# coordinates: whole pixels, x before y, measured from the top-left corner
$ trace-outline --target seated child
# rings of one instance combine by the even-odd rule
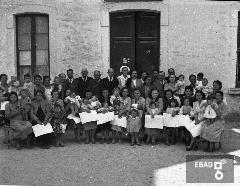
[[[81,100],[80,96],[76,95],[73,91],[69,96],[66,97],[64,101],[66,102],[70,102],[71,106],[70,107],[73,115],[74,115],[75,117],[76,113],[78,113],[80,108]]]
[[[139,116],[138,110],[134,108],[133,107],[130,111],[130,115],[128,116],[127,123],[127,130],[130,134],[131,138],[131,146],[133,146],[135,142],[139,146],[141,145],[139,141],[139,133],[142,123],[141,125],[141,120]]]
[[[155,143],[155,138],[157,134],[159,131],[159,129],[149,128],[145,128],[145,131],[147,135],[147,138],[146,143],[149,144],[151,139],[152,146],[153,145],[155,145],[156,141]],[[160,111],[155,102],[151,101],[149,105],[149,110],[148,108],[147,113],[149,116],[150,114],[153,119],[155,116],[160,114]]]
[[[20,107],[23,111],[28,109],[28,104],[31,104],[31,100],[29,90],[27,89],[21,89],[20,92],[20,96],[21,98],[19,100],[19,105]],[[23,118],[25,118],[28,116],[23,116]],[[25,113],[24,111],[23,113]]]
[[[91,104],[90,102],[90,109],[95,110],[99,109],[100,107],[101,109],[101,104],[96,96],[92,96],[92,98],[90,100]]]
[[[202,85],[202,81],[204,76],[205,75],[201,72],[197,74],[196,86],[196,90],[197,90],[201,89]]]
[[[11,80],[9,84],[10,88],[9,86],[9,91],[12,92],[12,91],[17,93],[18,96],[19,94],[19,90],[20,84],[18,80],[17,82],[17,77],[15,76],[11,76]]]

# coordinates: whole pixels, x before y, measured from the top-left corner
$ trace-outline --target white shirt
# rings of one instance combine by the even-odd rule
[[[136,88],[136,79],[131,81],[133,82],[133,83]]]

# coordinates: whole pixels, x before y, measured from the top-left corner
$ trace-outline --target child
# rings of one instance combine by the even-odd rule
[[[92,122],[88,122],[83,125],[84,126],[84,130],[86,138],[85,144],[89,144],[89,143],[91,139],[92,144],[95,144],[95,134],[97,126],[97,122],[95,121],[90,121]],[[93,110],[98,108],[97,107],[93,108],[91,104],[92,104],[92,102],[91,100],[93,96],[92,95],[92,91],[88,90],[86,91],[86,95],[82,102],[81,111],[84,112],[90,113],[92,109]]]
[[[196,86],[196,90],[197,90],[201,89],[202,85],[202,81],[204,76],[204,74],[200,72],[200,73],[197,74]]]
[[[114,101],[113,101],[115,105],[114,105],[117,109],[115,113],[117,113],[119,119],[124,118],[127,116],[129,111],[130,111],[131,103],[131,99],[132,98],[128,97],[128,93],[129,93],[127,88],[125,86],[121,91],[121,97],[118,97],[118,95]],[[121,143],[122,139],[121,141],[122,132],[124,131],[124,128],[116,125],[112,125],[113,137],[112,143],[114,144],[116,140],[117,137],[118,139],[118,143]],[[119,104],[120,101],[120,106],[118,106]],[[125,134],[127,134],[126,132]]]
[[[73,117],[74,116],[78,113],[81,106],[80,107],[81,101],[81,100],[80,96],[76,95],[75,92],[71,92],[71,94],[65,98],[65,104],[66,102],[70,103],[70,107],[72,112]]]
[[[190,105],[193,106],[193,102],[195,102],[195,97],[193,95],[193,88],[190,86],[186,86],[185,88],[184,95],[181,99],[182,106],[184,104],[184,100],[185,98],[189,98]]]
[[[19,96],[19,90],[20,84],[18,80],[17,82],[17,77],[15,76],[11,76],[11,80],[9,84],[10,88],[9,86],[9,92],[13,92],[12,91],[17,93]]]
[[[100,143],[104,143],[105,139],[108,145],[109,143],[109,133],[111,129],[111,125],[110,122],[105,122],[107,123],[104,123],[100,125],[98,125],[98,130],[101,132],[102,138]],[[106,102],[104,102],[102,103],[103,107],[96,110],[98,111],[96,112],[100,113],[107,114],[105,113],[111,112],[113,111],[113,107],[109,106],[110,105]]]
[[[30,94],[28,89],[21,89],[20,92],[20,96],[21,98],[19,100],[19,104],[20,108],[24,109],[22,110],[27,110],[28,106],[27,106],[30,102],[31,104],[31,101]],[[24,113],[23,111],[23,118],[25,118],[28,116],[24,115],[25,111]]]
[[[130,111],[130,114],[127,120],[127,130],[130,134],[131,138],[131,146],[133,146],[135,142],[139,146],[141,145],[139,141],[139,133],[141,126],[141,120],[139,116],[138,110],[134,108],[133,107]]]
[[[171,99],[170,102],[170,104],[166,110],[166,113],[171,115],[173,117],[170,120],[170,122],[173,124],[176,122],[172,119],[174,119],[174,115],[175,116],[179,113],[180,107],[179,109],[178,103],[176,99]],[[171,143],[171,144],[175,144],[175,137],[177,132],[178,132],[177,128],[173,126],[167,125],[168,129],[167,131],[169,135],[167,135],[172,137],[170,139]]]
[[[45,125],[48,121],[52,125],[56,138],[56,147],[64,147],[63,136],[65,132],[66,126],[66,115],[65,111],[62,107],[62,106],[56,103],[57,104],[54,104],[52,109],[51,112],[48,117],[47,122],[44,122]]]
[[[33,99],[34,97],[34,83],[32,82],[32,78],[30,74],[28,74],[28,73],[24,75],[24,83],[23,87],[24,89],[28,89],[30,94],[30,98]]]
[[[186,84],[184,79],[185,79],[184,75],[182,73],[180,76],[179,74],[179,79],[176,84],[175,87],[176,85],[176,90],[175,94],[179,96],[181,99],[184,95],[185,87]]]
[[[157,107],[155,102],[151,101],[149,105],[150,109],[147,110],[147,113],[149,116],[150,114],[153,119],[155,116],[160,114],[160,111],[158,107]],[[152,141],[151,140],[152,145],[155,145],[155,137],[154,132],[150,132],[153,130],[157,130],[159,129],[145,128],[146,134],[147,134],[147,138],[146,143],[149,144],[151,139]]]
[[[179,112],[179,115],[186,115],[190,116],[192,111],[193,110],[191,105],[190,104],[190,99],[186,97],[184,100],[184,104],[181,108]],[[186,145],[189,145],[190,139],[190,134],[186,129],[185,127],[181,127],[179,128],[181,135],[182,136],[180,136],[182,140],[180,141],[186,142]]]
[[[99,109],[101,106],[101,104],[96,96],[93,96],[90,100],[91,104],[90,105],[90,109],[95,110]]]
[[[209,85],[208,86],[208,82],[207,78],[203,78],[202,83],[202,89],[201,89],[203,93],[204,93],[207,98],[213,91],[212,87]]]

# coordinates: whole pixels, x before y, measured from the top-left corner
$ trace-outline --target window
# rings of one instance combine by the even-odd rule
[[[237,58],[236,73],[236,88],[240,88],[240,12],[238,12],[238,23],[237,38]]]
[[[16,16],[16,31],[17,45],[16,43],[17,49],[17,74],[19,79],[23,81],[24,74],[29,73],[33,75],[38,74],[42,76],[49,75],[50,68],[49,61],[49,19],[48,15],[42,14],[22,14]]]

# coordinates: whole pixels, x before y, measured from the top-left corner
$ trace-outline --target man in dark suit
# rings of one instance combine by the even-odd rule
[[[109,95],[111,95],[114,88],[117,87],[118,87],[119,83],[118,79],[115,77],[114,76],[114,71],[111,67],[109,70],[108,68],[108,75],[107,77],[102,79],[101,81],[102,89],[107,89],[109,91]]]
[[[126,87],[127,87],[130,93],[129,95],[132,96],[133,92],[135,88],[139,89],[142,94],[143,92],[143,84],[141,79],[137,79],[137,75],[138,75],[136,70],[133,70],[131,76],[132,77],[128,79],[126,83]]]
[[[88,76],[88,70],[85,68],[83,68],[81,72],[82,76],[77,79],[77,89],[76,87],[78,95],[82,98],[84,98],[89,85],[90,80],[94,79],[93,78]]]
[[[94,78],[89,81],[89,84],[88,89],[91,90],[94,96],[97,96],[98,99],[100,99],[102,94],[101,78],[101,74],[99,70],[95,70],[94,73]]]
[[[67,77],[65,81],[64,79],[63,86],[63,98],[62,96],[63,100],[65,97],[65,93],[67,89],[70,89],[75,92],[77,87],[77,79],[74,79],[73,76],[73,71],[72,69],[68,69],[67,72]]]

